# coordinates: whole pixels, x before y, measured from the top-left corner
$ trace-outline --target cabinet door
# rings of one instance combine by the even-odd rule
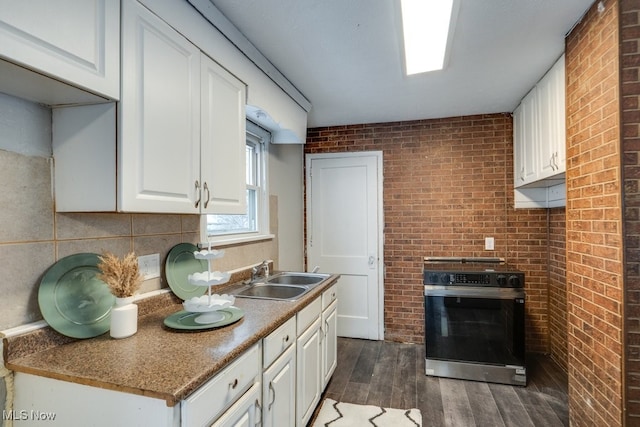
[[[517,110],[514,113],[514,185],[517,187],[535,181],[537,178],[538,167],[537,162],[538,138],[538,129],[537,94],[535,88],[525,96]]]
[[[293,345],[282,354],[270,368],[264,371],[263,376],[263,416],[262,427],[291,427],[295,426],[296,378],[296,360],[295,345]]]
[[[124,0],[122,20],[123,33],[122,52],[122,96],[119,112],[120,120],[118,150],[118,180],[119,210],[130,211],[181,213],[198,213],[200,208],[195,206],[200,196],[199,163],[200,151],[200,52],[196,47],[144,7],[134,0]]]
[[[261,385],[258,381],[244,395],[221,416],[217,421],[212,424],[212,427],[254,427],[260,423],[261,399]]]
[[[322,344],[322,390],[325,389],[337,365],[337,301],[335,301],[323,311],[322,318],[322,331],[323,335]]]
[[[563,54],[553,67],[556,90],[554,94],[554,99],[557,112],[555,124],[556,129],[555,148],[555,163],[558,169],[557,172],[561,173],[566,171],[566,92],[565,69],[565,57]]]
[[[538,102],[539,126],[539,174],[538,178],[543,178],[551,176],[556,173],[555,158],[556,135],[557,131],[555,124],[556,124],[557,107],[554,94],[556,90],[556,82],[553,73],[551,69],[536,86]]]
[[[244,84],[203,53],[201,69],[202,90],[201,107],[202,114],[201,129],[201,163],[203,192],[202,211],[206,213],[231,214],[246,214],[246,162],[245,107],[246,89]]]
[[[540,147],[539,178],[548,178],[565,172],[566,166],[565,140],[566,136],[565,109],[565,64],[563,55],[537,85],[539,113]]]
[[[523,124],[524,118],[524,110],[521,103],[513,112],[513,143],[514,165],[514,187],[518,187],[524,183],[524,146],[525,142],[524,137],[524,128]]]
[[[320,327],[321,319],[319,318],[297,339],[297,368],[296,417],[296,426],[301,427],[306,425],[312,415],[314,410],[320,399],[321,389],[321,345],[320,340],[321,334]]]
[[[108,0],[41,0],[15,1],[3,0],[0,5],[0,58],[5,58],[12,62],[98,94],[117,100],[120,94],[119,28],[120,16],[120,2]]]

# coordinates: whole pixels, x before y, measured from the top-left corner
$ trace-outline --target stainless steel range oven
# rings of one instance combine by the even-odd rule
[[[425,258],[424,273],[426,375],[526,386],[525,345],[525,306],[524,273],[510,267],[499,258]]]

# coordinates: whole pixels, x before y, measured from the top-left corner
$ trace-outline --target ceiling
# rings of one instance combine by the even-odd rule
[[[406,77],[403,72],[399,1],[388,0],[210,0],[251,42],[313,105],[307,117],[309,127],[408,120],[513,111],[521,99],[564,51],[564,37],[595,0],[461,0],[447,67],[443,70]]]

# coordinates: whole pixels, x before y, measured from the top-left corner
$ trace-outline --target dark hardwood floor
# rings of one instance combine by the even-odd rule
[[[343,338],[338,338],[338,365],[323,397],[345,402],[404,409],[417,408],[421,410],[423,418],[423,426],[446,426],[465,427],[530,426],[539,427],[568,426],[567,381],[566,373],[549,358],[543,355],[533,354],[528,356],[527,365],[528,385],[524,387],[431,377],[424,374],[424,346],[381,341],[371,341]]]

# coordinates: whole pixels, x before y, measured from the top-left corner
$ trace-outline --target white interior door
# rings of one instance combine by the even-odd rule
[[[382,245],[382,152],[377,152],[348,153],[308,155],[306,161],[307,195],[307,265],[311,268],[318,265],[321,272],[341,274],[338,284],[338,307],[337,332],[339,336],[378,340],[383,339],[383,312]]]

